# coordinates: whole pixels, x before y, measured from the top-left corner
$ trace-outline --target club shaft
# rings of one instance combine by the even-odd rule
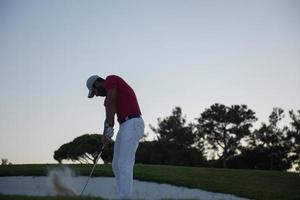
[[[103,145],[101,150],[97,157],[95,164],[93,166],[92,171],[91,171],[89,176],[82,191],[81,192],[80,196],[81,195],[82,195],[91,177],[96,166],[98,161],[100,158],[104,148],[104,145]]]

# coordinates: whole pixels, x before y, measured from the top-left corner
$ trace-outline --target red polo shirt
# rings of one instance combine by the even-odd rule
[[[119,121],[127,117],[127,116],[136,115],[141,115],[141,113],[136,96],[133,90],[121,77],[115,75],[111,75],[106,77],[104,84],[105,89],[108,90],[114,88],[116,88],[117,92],[116,103],[116,109],[118,120]]]

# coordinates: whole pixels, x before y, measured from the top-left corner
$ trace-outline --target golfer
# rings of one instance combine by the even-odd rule
[[[130,198],[132,192],[133,178],[133,170],[135,159],[135,154],[138,147],[139,141],[144,135],[144,122],[141,116],[141,113],[136,96],[133,90],[121,77],[114,75],[108,76],[104,79],[96,75],[92,75],[87,81],[87,87],[89,90],[88,99],[97,96],[105,97],[104,105],[106,112],[106,118],[104,124],[104,128],[102,140],[103,144],[106,144],[112,142],[112,137],[114,133],[114,119],[116,114],[120,125],[114,146],[114,150],[112,166],[114,174],[116,178],[117,186],[120,198],[123,199]]]

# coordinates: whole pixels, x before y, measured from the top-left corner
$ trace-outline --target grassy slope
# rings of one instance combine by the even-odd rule
[[[294,174],[283,172],[251,170],[237,170],[223,169],[207,168],[185,167],[150,165],[136,165],[134,174],[135,179],[149,181],[153,181],[161,183],[168,183],[181,186],[185,186],[193,188],[199,188],[211,191],[229,193],[248,198],[265,200],[266,199],[282,199],[286,200],[291,199],[295,200],[300,198],[300,174]],[[48,168],[57,167],[57,165],[15,165],[11,166],[0,166],[0,176],[17,176],[24,175],[26,176],[33,175],[37,176],[46,175]],[[98,165],[94,173],[94,176],[113,176],[110,165]],[[70,165],[71,168],[74,169],[77,174],[88,175],[93,165]]]
[[[102,198],[88,197],[62,197],[64,196],[58,197],[47,197],[31,196],[13,195],[0,195],[0,199],[3,200],[103,200]]]

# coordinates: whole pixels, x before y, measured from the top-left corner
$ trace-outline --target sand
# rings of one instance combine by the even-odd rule
[[[145,182],[134,180],[134,189],[132,199],[154,199],[171,198],[178,199],[189,198],[205,200],[246,200],[245,198],[241,198],[233,195],[227,194],[209,192],[198,189],[189,189],[189,188],[173,186],[168,184],[159,184],[151,182]],[[42,196],[52,196],[57,195],[52,181],[49,177],[43,176],[35,177],[14,176],[10,177],[0,177],[0,193],[5,194],[27,195]],[[114,178],[108,177],[95,177],[90,179],[89,183],[83,195],[98,196],[108,199],[118,199],[115,181]],[[64,183],[76,193],[80,194],[87,178],[86,176],[80,176],[76,177],[71,177],[64,179]]]

